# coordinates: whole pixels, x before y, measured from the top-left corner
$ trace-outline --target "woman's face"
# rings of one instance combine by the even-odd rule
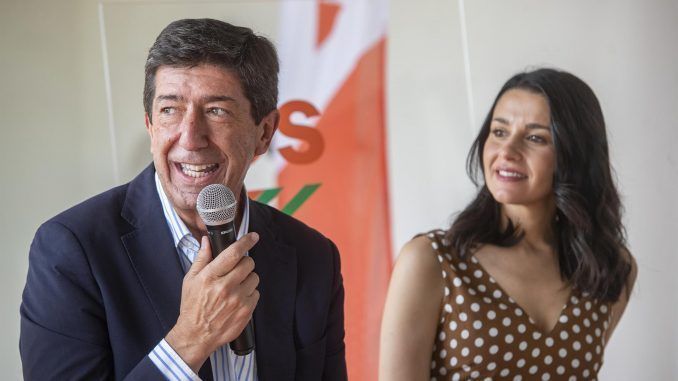
[[[496,201],[505,205],[545,205],[552,202],[553,193],[552,189],[555,166],[555,151],[550,126],[550,110],[547,99],[543,95],[522,89],[512,89],[502,95],[495,106],[490,127],[490,132],[484,145],[483,156],[485,183]]]

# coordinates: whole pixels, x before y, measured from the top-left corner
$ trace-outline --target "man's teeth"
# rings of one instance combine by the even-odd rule
[[[499,171],[500,176],[506,177],[521,178],[525,177],[525,176],[519,173],[510,171],[500,170]]]
[[[183,173],[189,176],[196,178],[207,176],[209,173],[214,171],[218,166],[218,164],[211,164],[195,165],[191,164],[181,163],[180,165]]]

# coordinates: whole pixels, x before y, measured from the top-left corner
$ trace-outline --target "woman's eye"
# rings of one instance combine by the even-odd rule
[[[537,143],[546,143],[546,139],[543,138],[543,137],[536,135],[530,135],[529,137],[528,135],[528,140]]]
[[[494,129],[490,132],[496,137],[502,137],[506,135],[505,131],[502,129],[496,128],[498,129]]]

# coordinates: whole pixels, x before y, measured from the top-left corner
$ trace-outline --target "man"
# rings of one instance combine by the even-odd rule
[[[110,190],[68,210],[40,226],[30,250],[28,275],[21,308],[21,354],[25,379],[91,380],[104,379],[148,380],[292,380],[346,380],[343,317],[343,289],[338,253],[333,243],[311,228],[269,207],[247,199],[243,181],[253,158],[266,152],[280,120],[276,109],[278,60],[271,42],[253,34],[251,30],[214,20],[179,20],[165,27],[150,50],[146,64],[144,100],[146,126],[151,140],[152,164],[128,184]],[[220,182],[232,189],[239,203],[236,220],[239,240],[212,259],[205,227],[195,209],[198,192],[206,185]],[[254,352],[238,357],[227,345],[237,337],[252,318],[256,345]]]

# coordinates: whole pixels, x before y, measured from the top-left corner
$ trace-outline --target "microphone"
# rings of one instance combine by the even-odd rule
[[[237,208],[237,204],[233,192],[227,187],[221,184],[212,184],[203,188],[200,192],[197,199],[196,208],[200,216],[207,228],[209,240],[213,255],[216,256],[236,241],[237,237],[237,233],[235,227],[235,219]],[[251,353],[254,348],[254,333],[251,319],[247,324],[243,331],[235,340],[229,343],[230,347],[236,355],[243,356]]]

